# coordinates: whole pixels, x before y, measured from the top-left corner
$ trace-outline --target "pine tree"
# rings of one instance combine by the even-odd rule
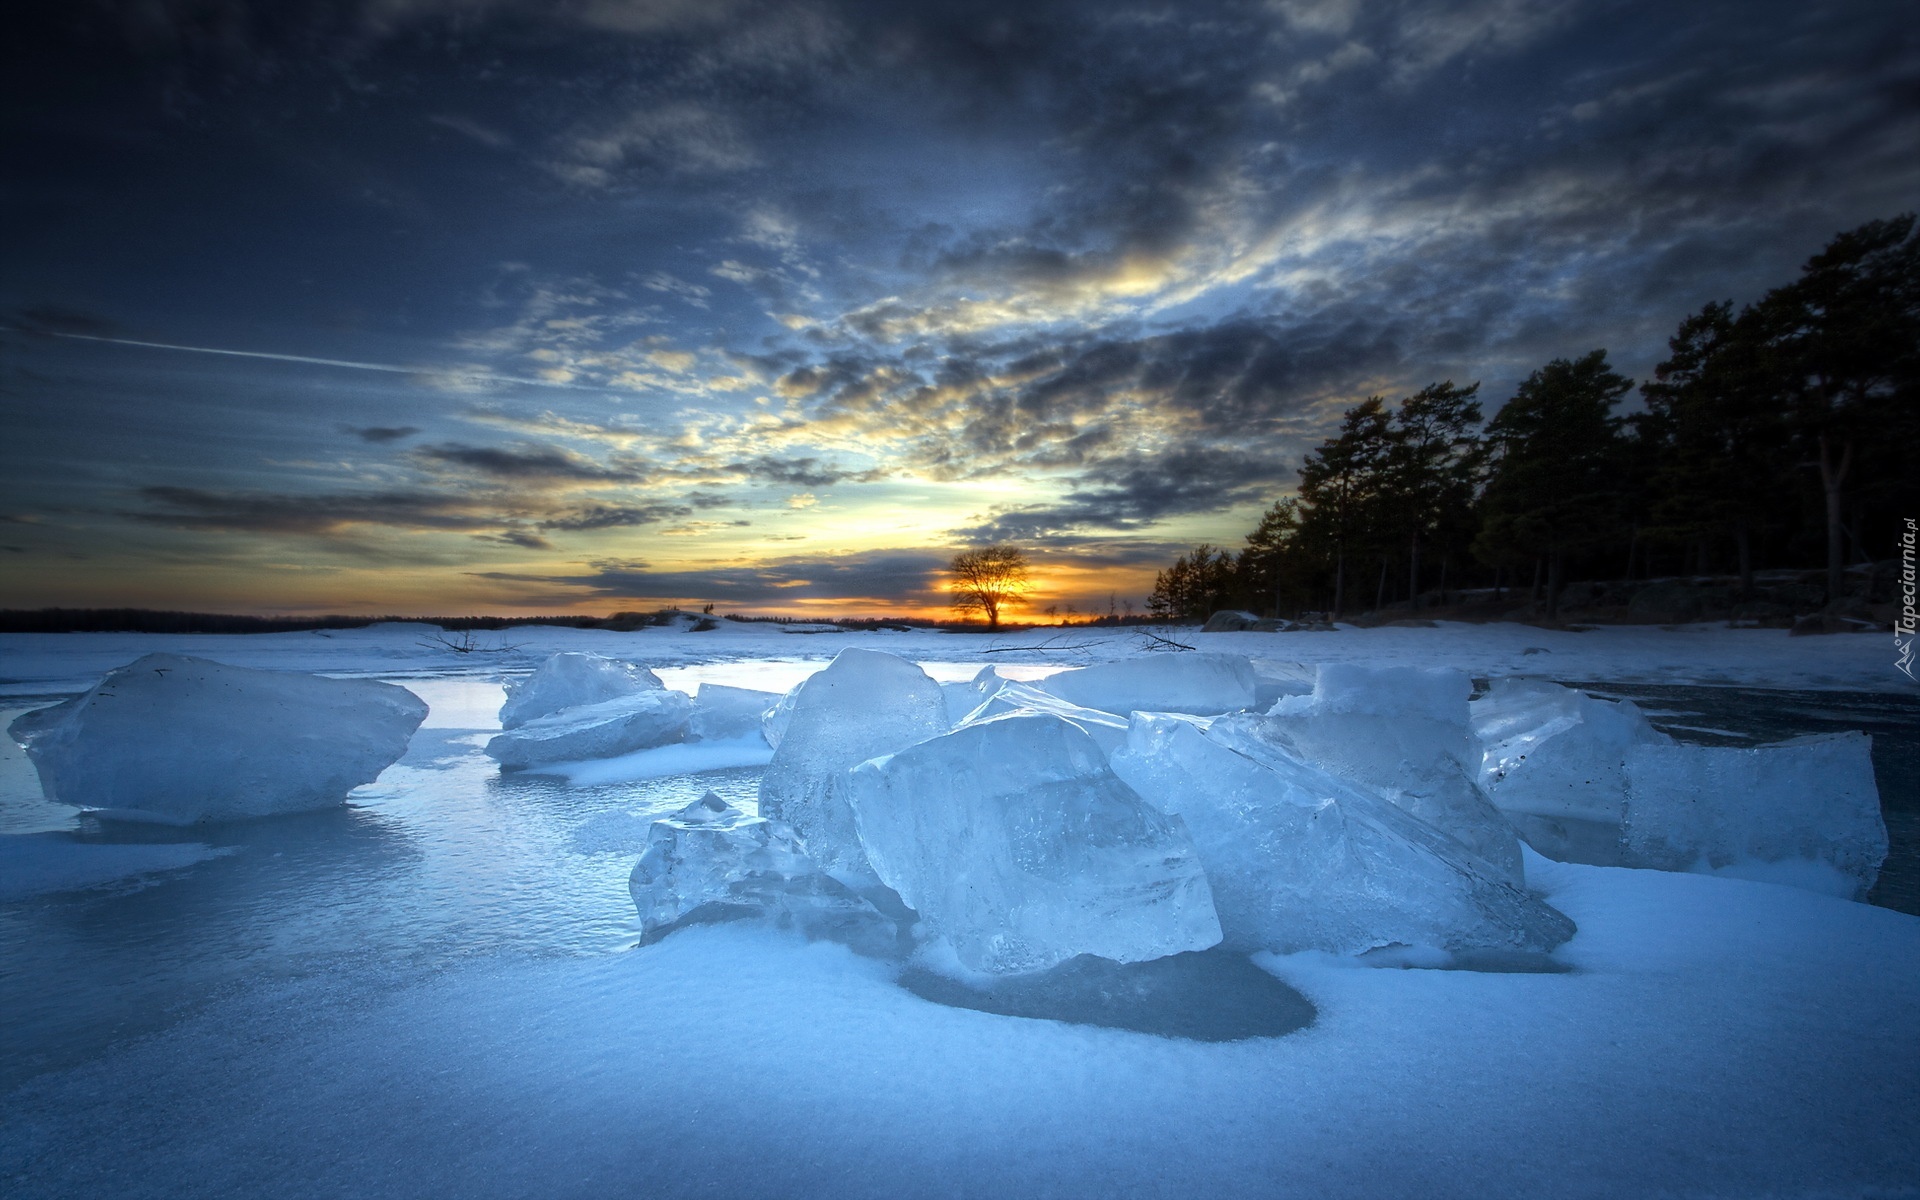
[[[1711,303],[1684,319],[1669,343],[1670,355],[1641,390],[1649,412],[1640,425],[1643,436],[1653,441],[1649,514],[1659,533],[1671,538],[1725,535],[1733,540],[1743,597],[1752,593],[1754,565],[1753,541],[1757,531],[1776,520],[1781,504],[1780,479],[1787,470],[1785,413],[1777,395],[1778,372],[1752,309],[1734,317],[1731,302]]]
[[[1154,588],[1147,601],[1150,612],[1162,619],[1204,618],[1224,605],[1239,587],[1234,556],[1228,551],[1203,543],[1189,554],[1180,556],[1171,567],[1157,574]]]
[[[1263,607],[1271,599],[1275,617],[1286,610],[1288,598],[1298,599],[1305,572],[1302,560],[1301,509],[1297,497],[1286,497],[1273,504],[1265,513],[1256,529],[1246,536],[1246,545],[1239,555],[1238,574],[1243,594],[1249,597],[1255,607]]]
[[[1389,425],[1391,442],[1383,483],[1386,514],[1408,546],[1408,591],[1410,603],[1418,607],[1421,552],[1437,535],[1464,527],[1470,517],[1482,447],[1475,432],[1482,419],[1476,396],[1479,383],[1457,388],[1451,380],[1433,384],[1402,400]]]
[[[1828,604],[1837,604],[1842,597],[1846,500],[1857,460],[1899,440],[1897,430],[1911,430],[1920,370],[1920,237],[1915,236],[1915,218],[1910,214],[1890,220],[1873,221],[1840,235],[1806,264],[1799,280],[1769,293],[1755,309],[1770,351],[1778,357],[1794,435],[1810,465],[1818,468],[1824,502]],[[1912,466],[1881,455],[1877,477],[1910,471]]]
[[[1633,382],[1609,369],[1604,350],[1596,350],[1578,360],[1555,359],[1528,377],[1487,427],[1493,464],[1482,504],[1482,525],[1475,549],[1490,561],[1503,561],[1516,549],[1545,562],[1547,569],[1547,616],[1556,617],[1567,557],[1607,539],[1618,529],[1622,498],[1619,483],[1622,453],[1621,420],[1612,411]]]
[[[1391,422],[1382,397],[1371,397],[1346,413],[1336,437],[1324,443],[1308,456],[1301,468],[1299,493],[1306,515],[1302,523],[1307,534],[1332,548],[1335,582],[1332,611],[1336,619],[1344,607],[1347,563],[1356,550],[1366,547],[1377,534],[1380,515],[1379,502],[1392,448]]]

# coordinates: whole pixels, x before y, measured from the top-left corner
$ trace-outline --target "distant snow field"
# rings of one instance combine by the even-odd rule
[[[712,631],[511,628],[460,654],[408,623],[303,635],[0,635],[0,954],[0,1176],[8,1196],[1424,1196],[1920,1196],[1920,916],[1863,903],[1911,812],[1916,689],[1893,669],[1890,639],[1692,626],[1559,632],[1506,624],[1230,635],[1158,630],[1200,652],[1171,654],[1130,629],[837,633],[723,621]],[[1637,687],[1666,696],[1733,687],[1766,714],[1745,732],[1691,711],[1612,702]],[[1844,728],[1870,710],[1881,746]]]

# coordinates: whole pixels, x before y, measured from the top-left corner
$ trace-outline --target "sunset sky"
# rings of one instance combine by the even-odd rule
[[[123,606],[271,613],[591,612],[711,602],[721,611],[871,613],[944,609],[939,567],[960,547],[1004,539],[1032,553],[1043,605],[1143,604],[1155,570],[1197,540],[1237,544],[1346,405],[1442,379],[1481,380],[1489,409],[1544,360],[1606,346],[1619,370],[1644,378],[1685,312],[1786,281],[1837,230],[1920,205],[1920,49],[1905,5],[1866,3],[880,3],[593,0],[74,1],[14,14],[1,72],[0,607]]]

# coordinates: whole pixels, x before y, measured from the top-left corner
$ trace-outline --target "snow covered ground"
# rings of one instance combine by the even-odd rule
[[[399,678],[528,670],[555,651],[577,650],[634,659],[650,666],[671,686],[681,687],[690,674],[677,676],[661,669],[700,667],[699,680],[769,687],[806,676],[847,645],[881,649],[922,663],[1079,666],[1131,657],[1150,649],[1143,632],[1125,628],[1038,629],[1003,635],[961,635],[930,630],[808,633],[775,624],[722,622],[708,633],[656,627],[629,633],[539,626],[475,633],[478,652],[461,654],[440,643],[437,627],[397,622],[359,629],[252,635],[0,634],[0,696],[79,692],[110,670],[156,648],[251,667]],[[1914,693],[1914,684],[1894,669],[1892,638],[1868,634],[1790,638],[1781,630],[1729,629],[1721,625],[1599,627],[1583,632],[1554,631],[1518,624],[1443,623],[1434,628],[1341,628],[1335,632],[1201,634],[1194,627],[1154,630],[1202,648],[1289,663],[1372,662],[1460,668],[1478,676],[1529,674],[1567,680],[1750,685],[1764,687]]]
[[[1309,953],[1256,960],[1313,1004],[1313,1023],[1285,1036],[1217,1044],[947,1007],[899,986],[900,966],[747,924],[690,928],[644,947],[625,882],[653,820],[708,791],[750,805],[761,773],[745,746],[668,746],[557,775],[502,775],[480,749],[499,725],[500,680],[563,648],[630,657],[689,693],[702,681],[783,692],[848,644],[890,650],[957,681],[988,661],[1024,678],[1143,652],[1128,631],[1034,632],[996,638],[928,633],[793,634],[759,624],[705,632],[518,629],[481,637],[504,653],[454,654],[413,626],[250,637],[79,635],[0,637],[1,722],[157,648],[239,664],[402,681],[432,707],[407,756],[341,810],[172,830],[85,823],[40,799],[31,768],[9,743],[0,758],[0,1177],[9,1196],[813,1196],[1881,1196],[1920,1195],[1920,918],[1766,883],[1526,860],[1527,882],[1580,927],[1538,972],[1394,969]],[[1695,628],[1555,633],[1516,625],[1174,637],[1278,663],[1394,662],[1627,685],[1714,684],[1913,696],[1881,638]]]

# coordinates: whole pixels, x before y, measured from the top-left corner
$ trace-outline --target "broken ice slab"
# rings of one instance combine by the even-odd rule
[[[815,860],[844,881],[859,886],[871,879],[845,794],[846,772],[858,763],[943,733],[947,727],[945,699],[938,684],[913,663],[883,652],[849,647],[796,690],[772,759],[759,785],[760,813],[792,825]]]
[[[19,717],[9,730],[27,749],[48,799],[117,817],[180,824],[309,810],[342,804],[351,788],[371,782],[404,754],[409,740],[428,713],[428,705],[402,687],[366,680],[339,680],[305,674],[244,668],[174,654],[151,654],[111,672],[85,695]]]
[[[580,652],[561,652],[551,655],[529,676],[505,683],[506,699],[499,713],[502,728],[510,731],[539,718],[570,708],[598,704],[621,697],[664,688],[662,682],[648,668],[599,655]]]
[[[733,739],[760,732],[766,713],[781,701],[780,693],[702,682],[695,694],[690,722],[690,737],[700,740],[716,740]]]
[[[1184,820],[1207,872],[1226,945],[1240,950],[1321,950],[1347,956],[1390,945],[1545,952],[1573,935],[1574,926],[1563,914],[1496,874],[1460,844],[1368,789],[1333,776],[1273,745],[1255,744],[1245,754],[1214,737],[1223,722],[1201,723],[1167,715],[1135,714],[1127,747],[1113,757],[1113,769],[1147,800]]]
[[[764,713],[761,723],[762,738],[775,750],[779,748],[791,719],[793,710],[808,681],[804,679],[785,693]]]
[[[1411,717],[1464,727],[1468,720],[1468,704],[1472,691],[1472,680],[1463,672],[1454,669],[1329,663],[1316,666],[1312,689],[1305,696],[1284,698],[1276,708],[1276,712],[1301,711]]]
[[[1280,700],[1288,696],[1310,694],[1315,686],[1316,672],[1315,667],[1295,662],[1256,658],[1249,660],[1256,673],[1256,698],[1253,706],[1256,711],[1267,711]]]
[[[1495,679],[1486,696],[1471,703],[1473,731],[1482,751],[1477,780],[1522,837],[1540,853],[1559,860],[1605,865],[1623,864],[1620,836],[1626,801],[1625,763],[1635,746],[1675,744],[1672,737],[1654,728],[1633,701],[1609,702],[1551,682],[1527,679]]]
[[[965,716],[963,723],[974,723],[1015,712],[1052,714],[1069,721],[1090,735],[1105,754],[1109,755],[1126,743],[1127,719],[1105,711],[1081,707],[1030,685],[1008,681],[995,688],[980,705]]]
[[[898,949],[899,927],[870,902],[819,869],[787,826],[742,812],[711,791],[677,813],[651,823],[647,847],[630,875],[629,888],[649,941],[684,925],[749,917],[769,920],[780,927],[796,929],[810,937],[841,941],[864,953],[883,956]]]
[[[1008,681],[992,665],[980,669],[971,681],[945,682],[939,685],[946,700],[949,727],[957,725],[978,709],[983,702]]]
[[[634,693],[594,704],[573,706],[542,716],[492,738],[484,750],[506,769],[517,770],[546,764],[606,759],[684,740],[688,732],[693,701],[682,692],[665,688]]]
[[[1524,879],[1519,842],[1511,826],[1473,779],[1481,756],[1469,728],[1470,678],[1456,670],[1332,664],[1319,666],[1312,694],[1284,698],[1265,716],[1229,717],[1218,732],[1262,741],[1344,779],[1367,787],[1457,841],[1486,862],[1494,876],[1519,885]]]
[[[1650,743],[1631,746],[1625,764],[1624,852],[1629,864],[1672,870],[1703,870],[1785,882],[1862,900],[1875,884],[1889,845],[1871,760],[1871,738],[1861,732],[1804,737],[1750,748]]]
[[[1084,953],[1127,963],[1213,946],[1221,938],[1208,884],[1183,823],[1146,803],[1111,771],[1093,738],[1068,721],[1051,714],[1015,713],[964,725],[950,733],[861,764],[848,774],[849,795],[861,839],[875,871],[921,918],[925,929],[948,942],[966,968],[996,974],[1040,971]]]
[[[1213,715],[1246,709],[1255,704],[1259,691],[1258,679],[1248,659],[1239,655],[1205,653],[1161,653],[1057,673],[1038,682],[1038,688],[1080,706],[1125,716],[1134,711],[1177,712],[1199,715]]]

